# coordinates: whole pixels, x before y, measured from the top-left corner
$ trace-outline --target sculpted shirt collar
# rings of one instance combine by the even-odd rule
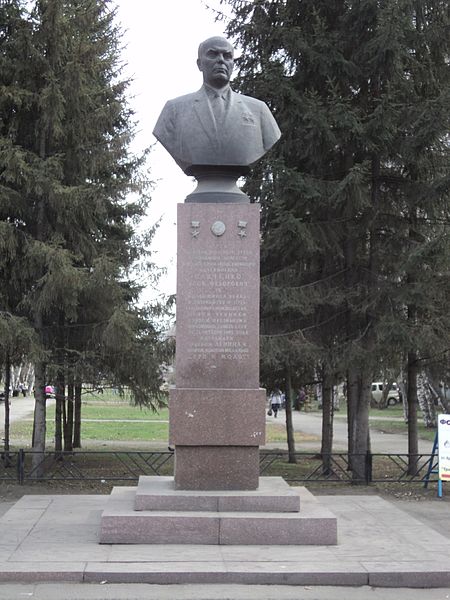
[[[210,101],[218,97],[222,97],[223,100],[228,103],[230,101],[231,91],[230,85],[228,84],[223,88],[219,89],[219,90],[205,83],[204,82],[203,87]]]

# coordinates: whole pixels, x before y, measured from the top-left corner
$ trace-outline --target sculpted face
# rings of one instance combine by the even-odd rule
[[[199,49],[199,55],[197,61],[198,68],[203,74],[203,81],[214,88],[223,88],[229,81],[232,73],[234,62],[234,50],[230,43],[225,39],[220,37],[213,37],[200,44]]]

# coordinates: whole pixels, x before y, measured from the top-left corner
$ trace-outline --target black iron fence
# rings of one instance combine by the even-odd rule
[[[140,475],[173,475],[174,453],[169,451],[91,451],[61,452],[49,451],[41,453],[25,450],[0,454],[0,480],[22,484],[38,481],[90,481],[110,483],[117,482],[137,482]],[[429,481],[437,481],[437,476],[431,472],[436,469],[437,458],[430,454],[420,454],[410,458],[407,454],[369,453],[362,455],[350,455],[344,452],[325,455],[315,453],[297,452],[292,457],[297,462],[289,462],[288,451],[260,451],[260,475],[281,475],[290,484],[320,482],[343,484],[360,483],[358,484],[406,482],[413,483],[424,483],[429,477]],[[359,469],[354,469],[357,462]]]

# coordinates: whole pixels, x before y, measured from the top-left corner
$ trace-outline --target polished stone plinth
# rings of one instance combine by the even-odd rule
[[[259,483],[259,448],[254,446],[185,446],[177,445],[175,456],[175,485],[178,490],[241,490],[257,490]]]
[[[168,477],[164,483],[158,478],[145,477],[140,485],[139,495],[136,488],[114,488],[102,515],[99,542],[107,544],[193,544],[216,545],[332,545],[337,543],[337,521],[335,516],[321,505],[305,488],[291,488],[280,478],[259,478],[263,482],[260,490],[254,492],[194,493],[190,495],[185,491],[178,492]],[[194,507],[198,499],[199,505]]]
[[[254,204],[179,204],[177,216],[177,301],[176,332],[176,387],[182,389],[238,389],[259,390],[259,306],[260,280],[259,247],[260,243],[259,206]]]
[[[259,247],[260,243],[259,206],[251,204],[193,203],[178,205],[176,364],[176,386],[169,391],[169,415],[170,443],[175,447],[175,487],[180,490],[257,490],[259,483],[259,447],[265,444],[265,391],[259,388]]]
[[[266,399],[264,390],[234,389],[178,389],[171,389],[169,406],[170,418],[169,435],[170,443],[175,446],[175,484],[177,489],[206,490],[257,490],[259,483],[259,445],[265,444],[265,413]]]
[[[169,434],[170,444],[182,446],[245,446],[256,447],[265,444],[266,396],[265,390],[261,389],[252,390],[244,389],[189,389],[178,388],[170,390],[170,398],[169,409],[170,413]]]
[[[251,512],[298,512],[300,508],[300,496],[297,489],[289,486],[281,477],[261,477],[258,490],[246,491],[204,491],[200,492],[187,490],[183,491],[175,489],[173,478],[169,477],[157,477],[141,476],[135,497],[134,510],[203,511],[230,512],[240,511]]]

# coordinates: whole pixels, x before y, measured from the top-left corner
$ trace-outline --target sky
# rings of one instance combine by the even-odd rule
[[[125,74],[134,78],[129,90],[131,105],[135,111],[138,124],[134,149],[138,151],[155,143],[149,158],[150,176],[155,183],[150,208],[143,226],[150,226],[161,218],[160,226],[152,244],[156,264],[167,268],[167,275],[161,278],[157,290],[147,289],[143,295],[143,300],[152,300],[159,294],[173,294],[176,290],[176,208],[195,187],[193,179],[185,175],[151,133],[166,100],[200,89],[202,78],[196,64],[198,44],[212,35],[224,35],[225,22],[215,22],[215,14],[207,8],[204,0],[115,0],[118,10],[118,22],[124,30],[123,42],[125,46],[121,57],[127,64]],[[219,0],[207,0],[208,5],[219,8]]]

